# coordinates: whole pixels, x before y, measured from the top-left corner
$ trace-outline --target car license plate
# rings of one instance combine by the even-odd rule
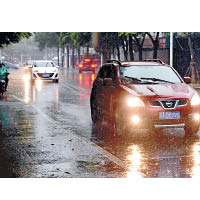
[[[49,76],[49,74],[43,74],[42,77],[44,78],[48,78]]]
[[[176,112],[159,112],[159,118],[160,120],[165,119],[180,119],[180,112],[178,111]]]

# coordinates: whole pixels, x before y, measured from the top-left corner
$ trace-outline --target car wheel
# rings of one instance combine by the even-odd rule
[[[190,126],[192,125],[188,126],[186,126],[184,127],[185,133],[185,137],[191,137],[195,135],[195,133],[196,135],[199,130],[199,124],[197,125]]]
[[[58,83],[59,81],[59,79],[57,79],[52,81],[55,83]]]
[[[95,124],[96,123],[98,119],[96,110],[94,106],[92,106],[91,109],[91,116],[93,124]]]

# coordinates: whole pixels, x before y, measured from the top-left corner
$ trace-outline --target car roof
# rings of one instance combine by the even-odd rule
[[[162,64],[159,62],[144,61],[124,61],[120,63],[122,64],[121,65],[125,66],[128,65],[126,66],[134,65],[141,66],[139,65],[144,66],[169,66],[166,64]]]
[[[54,62],[51,60],[35,60],[35,62]]]

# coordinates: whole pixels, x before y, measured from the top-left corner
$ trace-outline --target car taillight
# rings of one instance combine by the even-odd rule
[[[82,66],[83,68],[83,64],[79,64],[80,69]]]
[[[91,59],[87,58],[83,60],[86,62],[90,62],[90,60]]]
[[[94,68],[95,68],[96,64],[92,64],[91,67]]]

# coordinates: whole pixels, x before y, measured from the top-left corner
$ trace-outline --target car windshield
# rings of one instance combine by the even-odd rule
[[[35,62],[34,65],[34,67],[55,67],[55,64],[52,62]]]
[[[28,65],[32,65],[33,63],[33,61],[28,61],[27,63]]]
[[[148,66],[135,66],[125,67],[121,66],[120,69],[120,76],[122,83],[127,84],[147,84],[174,83],[180,83],[182,82],[180,78],[177,75],[170,67],[166,66],[154,66],[150,65]]]

